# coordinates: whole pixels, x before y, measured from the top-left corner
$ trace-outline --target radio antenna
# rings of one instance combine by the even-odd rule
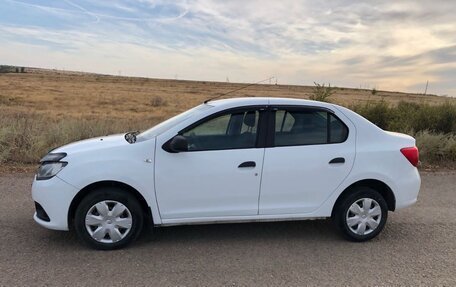
[[[253,83],[248,84],[244,86],[230,91],[219,95],[212,98],[210,98],[204,101],[204,104],[206,104],[209,102],[221,97],[238,91],[249,87],[255,85],[268,81],[269,81],[275,78],[274,76],[273,76],[266,79]]]

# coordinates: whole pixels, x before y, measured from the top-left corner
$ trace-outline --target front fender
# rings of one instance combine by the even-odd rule
[[[155,141],[148,141],[129,145],[118,149],[100,150],[96,152],[86,152],[71,156],[70,154],[65,160],[68,160],[68,164],[57,176],[61,179],[74,187],[79,191],[92,184],[103,181],[116,181],[130,186],[139,192],[146,201],[152,212],[154,223],[160,223],[161,221],[159,214],[154,185],[154,157]]]

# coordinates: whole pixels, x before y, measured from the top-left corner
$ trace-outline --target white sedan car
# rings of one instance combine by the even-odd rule
[[[407,135],[384,131],[354,112],[334,104],[303,100],[279,98],[236,98],[205,103],[172,118],[144,132],[109,136],[80,141],[53,150],[42,159],[32,187],[32,195],[36,206],[35,221],[46,228],[61,230],[75,230],[82,241],[97,249],[113,249],[123,247],[138,237],[144,224],[159,226],[190,224],[315,219],[319,218],[332,218],[337,228],[346,238],[356,241],[366,241],[378,235],[386,223],[388,212],[410,206],[416,202],[420,187],[420,177],[417,169],[418,153],[414,138]]]

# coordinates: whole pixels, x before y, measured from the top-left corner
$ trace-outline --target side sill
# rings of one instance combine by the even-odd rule
[[[162,224],[157,224],[154,226],[161,227],[173,226],[186,225],[200,225],[219,224],[242,223],[268,222],[296,221],[313,220],[323,220],[331,217],[295,217],[273,218],[248,218],[244,219],[237,217],[232,219],[226,219],[216,218],[212,219],[204,218],[195,218],[173,219],[162,219]]]

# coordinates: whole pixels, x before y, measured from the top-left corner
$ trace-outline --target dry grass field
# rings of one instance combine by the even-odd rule
[[[112,76],[33,69],[27,69],[28,73],[17,73],[0,74],[0,112],[2,116],[35,114],[56,119],[71,117],[89,119],[110,118],[114,120],[120,119],[128,121],[138,119],[153,123],[178,113],[201,103],[206,99],[241,87],[246,84],[195,81],[167,80]],[[380,91],[373,95],[371,90],[364,90],[344,88],[336,88],[331,100],[336,103],[348,106],[355,103],[384,100],[393,104],[402,101],[434,104],[438,104],[449,100],[449,98],[427,95]],[[313,86],[276,85],[261,84],[252,86],[229,95],[231,97],[267,96],[278,97],[309,98],[312,93]]]
[[[143,130],[163,120],[199,104],[209,98],[246,86],[245,84],[214,82],[172,80],[111,76],[83,73],[26,68],[26,73],[0,73],[0,163],[5,163],[9,166],[35,164],[49,149],[80,139],[132,130]],[[424,156],[436,162],[444,160],[456,161],[456,124],[452,123],[452,117],[456,117],[456,98],[395,92],[366,90],[345,88],[334,88],[329,101],[346,106],[368,107],[363,114],[370,119],[378,119],[387,123],[398,123],[402,126],[403,119],[397,116],[406,116],[402,110],[403,106],[412,103],[412,107],[405,107],[409,113],[422,107],[427,107],[414,122],[426,122],[426,127],[419,129],[391,129],[405,132],[422,130],[438,132],[430,135],[422,133],[417,139],[419,144],[434,147]],[[313,94],[314,86],[307,86],[258,84],[233,93],[228,97],[250,97],[254,96],[308,98]],[[437,134],[443,131],[433,129],[433,122],[454,132],[447,134]],[[397,111],[388,110],[385,104],[392,108],[397,107]],[[395,119],[388,118],[393,114],[397,115]]]

